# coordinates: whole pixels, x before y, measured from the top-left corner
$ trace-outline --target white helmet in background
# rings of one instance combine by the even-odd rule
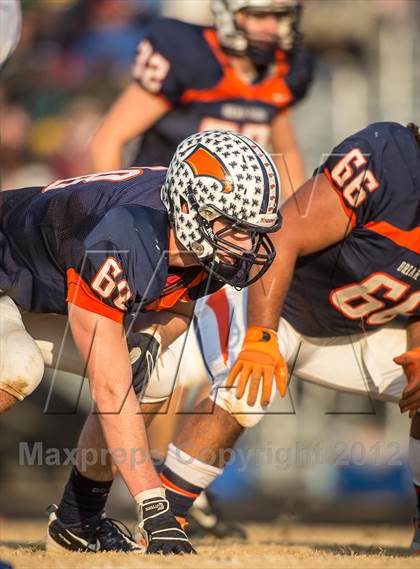
[[[298,29],[302,5],[301,0],[211,0],[211,7],[214,17],[216,30],[221,46],[228,52],[238,55],[246,55],[250,47],[250,40],[245,31],[238,26],[235,17],[236,13],[243,10],[253,14],[279,14],[277,36],[274,40],[275,48],[288,51],[293,48],[300,36]]]
[[[169,166],[165,183],[162,189],[162,199],[167,208],[177,238],[187,251],[194,253],[201,264],[218,279],[239,288],[249,285],[262,275],[270,266],[276,254],[268,233],[275,231],[281,226],[281,216],[279,212],[280,182],[276,168],[268,154],[254,141],[242,135],[229,131],[210,130],[194,134],[180,143]],[[252,237],[252,249],[248,250],[232,244],[224,238],[227,232],[235,228],[249,232]],[[217,217],[227,222],[227,226],[214,233],[212,224]],[[236,259],[234,265],[223,263],[217,255],[223,252]],[[260,270],[250,278],[249,271],[254,265]]]

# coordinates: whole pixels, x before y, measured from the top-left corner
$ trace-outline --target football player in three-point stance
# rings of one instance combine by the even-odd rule
[[[420,552],[420,248],[420,136],[417,127],[384,122],[373,124],[346,139],[335,148],[327,160],[282,208],[283,228],[274,235],[277,256],[270,271],[245,295],[227,287],[198,302],[195,313],[204,358],[212,376],[213,388],[211,397],[201,403],[187,419],[169,450],[161,478],[174,513],[184,517],[195,497],[223,471],[223,457],[215,465],[213,457],[220,457],[220,449],[231,449],[243,429],[257,424],[274,397],[273,382],[275,377],[281,395],[285,393],[288,364],[293,364],[293,376],[328,387],[399,403],[402,412],[408,412],[411,419],[409,461],[418,500],[418,508],[411,550]],[[201,450],[208,449],[208,456]]]
[[[180,553],[193,551],[187,537],[168,506],[164,490],[150,458],[143,418],[138,413],[137,393],[142,394],[148,374],[133,377],[123,320],[136,318],[136,329],[144,324],[149,364],[188,325],[182,322],[189,305],[198,297],[215,291],[228,283],[240,288],[262,275],[272,263],[275,252],[268,234],[280,226],[279,208],[280,186],[275,168],[269,156],[253,141],[244,136],[225,131],[207,131],[190,137],[179,145],[169,168],[136,168],[100,173],[54,182],[44,188],[35,187],[3,192],[0,205],[1,254],[0,259],[1,325],[0,411],[4,411],[31,393],[43,378],[44,362],[39,348],[25,328],[18,307],[33,313],[68,314],[72,335],[86,366],[96,411],[87,418],[81,437],[80,447],[99,450],[110,449],[109,461],[95,478],[95,467],[82,472],[75,467],[58,510],[51,513],[47,541],[50,548],[83,551],[117,550]],[[105,516],[103,510],[113,475],[111,456],[122,452],[126,458],[118,461],[118,468],[138,507],[139,517],[138,531],[144,543],[141,548]],[[132,460],[132,450],[142,452],[142,461]],[[258,267],[257,274],[250,275],[251,267]],[[144,313],[156,311],[148,320]],[[148,410],[159,409],[159,401]]]
[[[304,165],[288,110],[304,97],[312,80],[313,62],[303,44],[299,26],[302,7],[300,0],[211,0],[215,27],[203,27],[171,19],[160,19],[150,27],[147,37],[140,43],[133,71],[133,80],[113,106],[91,142],[92,169],[100,171],[123,167],[123,147],[129,141],[142,135],[141,147],[133,163],[146,166],[167,164],[178,142],[192,132],[208,128],[227,129],[240,132],[253,138],[265,148],[271,147],[275,153],[274,158],[281,177],[283,199],[305,181]],[[205,368],[202,363],[193,329],[188,332],[186,348],[182,337],[173,348],[180,362],[181,391],[199,386],[207,389]],[[245,533],[235,524],[226,524],[208,503],[205,496],[201,496],[197,524],[219,536]],[[176,392],[168,415],[158,418],[159,440],[153,442],[164,449],[171,438],[177,418],[172,412],[177,400]]]

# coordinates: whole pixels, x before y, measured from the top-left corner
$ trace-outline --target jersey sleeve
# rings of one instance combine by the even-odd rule
[[[73,238],[67,245],[67,249],[64,255],[66,262],[67,292],[66,301],[87,310],[111,319],[122,324],[124,317],[131,305],[132,297],[136,294],[133,279],[131,275],[129,259],[129,248],[119,246],[115,244],[118,240],[109,235],[109,224],[100,223],[83,239]]]
[[[132,295],[125,268],[124,260],[120,254],[111,251],[108,245],[108,252],[92,251],[86,253],[81,263],[73,263],[76,266],[67,268],[67,301],[87,310],[111,319],[121,324],[127,311],[127,305],[131,299]]]
[[[386,205],[388,200],[386,184],[381,184],[380,157],[370,143],[362,136],[355,135],[346,139],[333,149],[322,165],[314,171],[314,175],[322,173],[326,176],[332,188],[336,193],[346,214],[349,218],[353,227],[366,224],[378,218]]]
[[[171,104],[177,104],[186,89],[193,86],[196,63],[197,48],[202,41],[200,27],[166,18],[160,18],[150,27],[148,32],[137,47],[137,55],[132,70],[132,77],[142,87],[150,93],[161,96]]]
[[[159,297],[165,284],[167,273],[166,251],[168,250],[169,230],[166,212],[140,206],[119,206],[111,209],[97,224],[93,223],[91,230],[85,235],[78,235],[76,239],[72,239],[68,251],[65,255],[68,288],[67,293],[67,301],[93,312],[103,315],[118,322],[122,322],[124,315],[133,311],[135,303],[146,304]]]
[[[285,77],[285,81],[293,97],[291,101],[290,106],[294,105],[305,97],[312,83],[315,70],[314,59],[311,53],[302,45],[297,45],[290,53],[287,58],[289,69]]]

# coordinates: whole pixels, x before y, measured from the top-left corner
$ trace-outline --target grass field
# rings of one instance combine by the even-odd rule
[[[178,568],[222,569],[227,568],[270,568],[277,569],[285,567],[296,568],[391,568],[420,568],[420,556],[406,557],[406,550],[411,538],[411,528],[376,526],[359,527],[351,526],[255,525],[248,525],[249,540],[243,543],[222,541],[207,538],[195,542],[200,556],[163,558],[159,556],[141,556],[126,554],[50,554],[45,552],[43,544],[45,522],[3,520],[0,527],[0,559],[10,561],[16,569],[76,569],[136,568],[155,568],[159,567]]]

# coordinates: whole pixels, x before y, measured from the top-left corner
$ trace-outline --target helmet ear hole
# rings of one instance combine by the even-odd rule
[[[182,213],[187,214],[189,213],[189,205],[186,199],[182,196],[180,196],[180,208],[182,212]]]

